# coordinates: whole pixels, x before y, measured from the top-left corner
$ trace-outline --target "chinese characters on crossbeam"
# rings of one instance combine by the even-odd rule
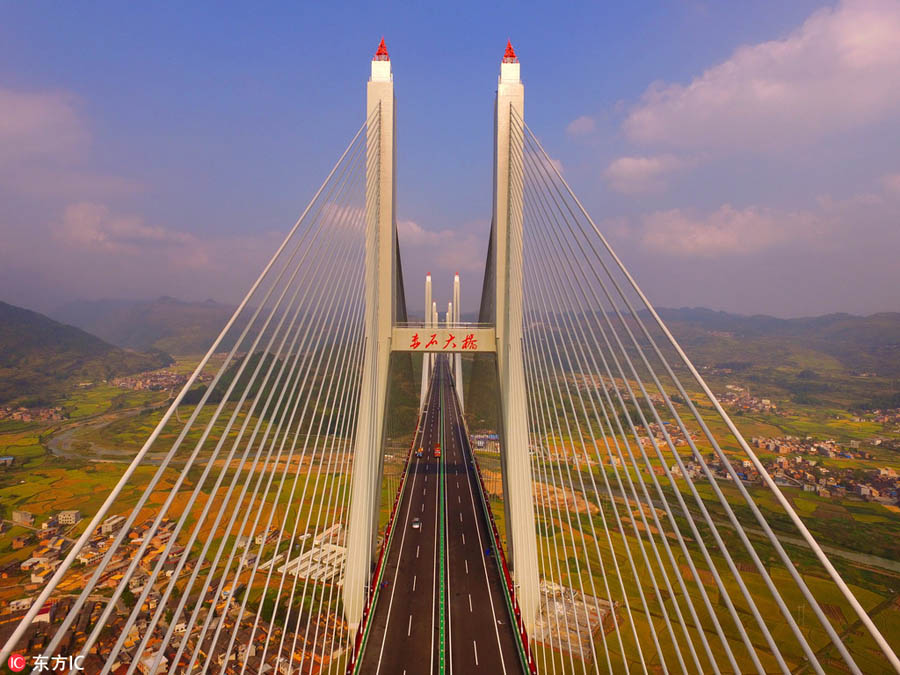
[[[421,337],[417,332],[413,335],[409,346],[411,350],[436,350],[455,350],[478,351],[478,343],[474,333],[469,333],[458,337],[452,333],[447,332],[442,334],[434,333],[429,335],[423,334]]]

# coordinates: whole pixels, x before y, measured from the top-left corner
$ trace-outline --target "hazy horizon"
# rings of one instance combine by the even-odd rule
[[[898,311],[900,220],[900,3],[884,0],[767,2],[752,5],[650,2],[648,6],[602,8],[586,3],[511,12],[479,5],[477,23],[458,5],[426,8],[384,3],[375,8],[276,5],[261,13],[229,5],[210,15],[199,8],[125,6],[113,3],[77,6],[10,5],[0,33],[0,283],[4,301],[43,311],[78,298],[171,296],[237,302],[362,122],[368,63],[382,34],[390,51],[398,104],[398,227],[409,308],[422,305],[424,273],[432,272],[436,299],[446,303],[453,273],[461,273],[463,310],[474,311],[480,294],[491,207],[492,104],[502,49],[510,37],[521,59],[526,119],[651,300],[661,307],[701,306],[734,313],[791,316]]]
[[[199,299],[192,299],[162,294],[162,295],[132,298],[116,297],[74,298],[43,308],[35,306],[19,305],[24,308],[44,314],[52,318],[56,314],[73,305],[84,303],[120,303],[124,305],[147,304],[165,300],[172,300],[179,303],[194,304],[213,303],[226,307],[235,307],[237,303],[230,303],[210,297]],[[794,319],[815,318],[827,315],[844,314],[863,318],[879,314],[900,314],[900,308],[871,312],[837,311],[814,314],[803,314],[789,315],[763,311],[757,312],[746,312],[732,311],[724,308],[699,305],[690,305],[668,306],[656,305],[655,309],[662,311],[700,310],[726,313],[730,315],[743,317],[766,316],[781,319]],[[463,319],[476,320],[478,312],[477,307],[462,309]],[[423,313],[408,307],[408,313],[411,320],[423,317]],[[0,301],[13,305],[17,304],[0,297]]]

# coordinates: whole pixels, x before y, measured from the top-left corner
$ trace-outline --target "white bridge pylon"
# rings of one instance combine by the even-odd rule
[[[462,368],[462,353],[466,351],[476,351],[478,343],[474,333],[467,332],[477,328],[462,323],[460,315],[460,280],[458,272],[454,277],[452,293],[452,300],[449,304],[441,340],[430,348],[434,351],[455,352],[451,359],[451,368],[460,409],[464,411]],[[432,339],[438,340],[439,325],[436,321],[436,303],[432,299],[432,283],[431,274],[427,273],[425,281],[425,320],[422,325],[422,334],[426,340],[425,345]],[[423,357],[419,412],[421,413],[424,408],[434,360],[427,350]],[[494,342],[494,332],[483,333],[487,350]],[[402,350],[403,339],[398,332],[394,350]],[[410,346],[417,337],[421,341],[416,331],[409,338]],[[475,338],[474,346],[471,338]],[[409,347],[413,351],[418,348]],[[453,334],[454,329],[459,335]]]
[[[383,463],[383,447],[392,326],[406,319],[398,254],[395,209],[395,101],[390,60],[383,39],[371,63],[371,76],[367,86],[367,128],[365,291],[365,343],[351,482],[351,494],[347,544],[348,552],[343,589],[344,611],[352,632],[356,631],[363,613],[376,543]]]
[[[425,321],[415,324],[407,323],[397,242],[395,210],[395,102],[390,61],[383,40],[373,61],[367,92],[369,155],[366,180],[366,287],[365,328],[366,340],[354,454],[345,579],[343,587],[344,613],[353,633],[358,629],[366,604],[377,545],[390,356],[391,352],[423,352],[420,409],[421,413],[437,352],[452,353],[451,369],[461,410],[463,403],[462,353],[496,352],[500,396],[503,480],[510,565],[526,629],[532,629],[539,604],[537,550],[526,415],[522,337],[522,203],[521,186],[511,188],[508,174],[512,153],[522,153],[521,133],[510,135],[511,106],[522,115],[524,90],[519,79],[519,64],[515,57],[503,59],[496,103],[493,223],[487,265],[481,316],[477,324],[461,323],[459,274],[454,276],[445,322],[440,321],[429,273],[425,281]]]
[[[531,460],[529,453],[528,412],[522,344],[523,340],[523,187],[521,181],[511,180],[513,168],[521,165],[523,156],[524,87],[520,78],[520,64],[509,41],[502,61],[495,102],[494,129],[494,172],[492,224],[486,263],[479,322],[496,326],[496,360],[499,379],[499,396],[501,451],[501,468],[507,536],[507,552],[525,631],[532,635],[540,603],[540,590]]]
[[[420,400],[419,411],[421,413],[425,404],[429,382],[431,377],[431,366],[432,360],[429,353],[423,354],[422,375]],[[432,326],[433,309],[432,294],[432,282],[430,273],[426,275],[425,290],[425,316],[424,327],[426,330]]]

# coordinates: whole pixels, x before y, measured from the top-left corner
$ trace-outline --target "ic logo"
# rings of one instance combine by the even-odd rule
[[[26,669],[26,658],[20,654],[15,654],[10,655],[8,659],[8,667],[14,672],[20,672]]]

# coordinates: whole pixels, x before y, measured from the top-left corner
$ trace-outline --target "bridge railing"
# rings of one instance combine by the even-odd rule
[[[524,665],[530,673],[537,673],[537,665],[534,658],[529,638],[517,600],[514,581],[510,572],[506,556],[490,503],[487,490],[478,460],[472,450],[466,418],[462,416],[464,439],[471,457],[478,481],[478,488],[479,498],[489,523],[492,548],[499,561],[504,584],[505,597],[510,614],[515,622],[516,626],[520,656]]]
[[[494,328],[494,323],[476,322],[453,322],[449,324],[441,321],[438,326],[428,325],[421,321],[408,321],[404,322],[395,322],[393,325],[398,328],[438,328],[443,330],[456,329],[463,330],[467,328]]]
[[[402,471],[403,478],[397,488],[373,573],[361,621],[348,659],[346,671],[348,675],[356,673],[361,663],[360,657],[365,649],[374,609],[380,592],[384,571],[384,566],[394,533],[396,521],[396,517],[406,484],[409,466],[418,437],[422,417],[420,413],[417,419],[416,430],[407,452]]]

